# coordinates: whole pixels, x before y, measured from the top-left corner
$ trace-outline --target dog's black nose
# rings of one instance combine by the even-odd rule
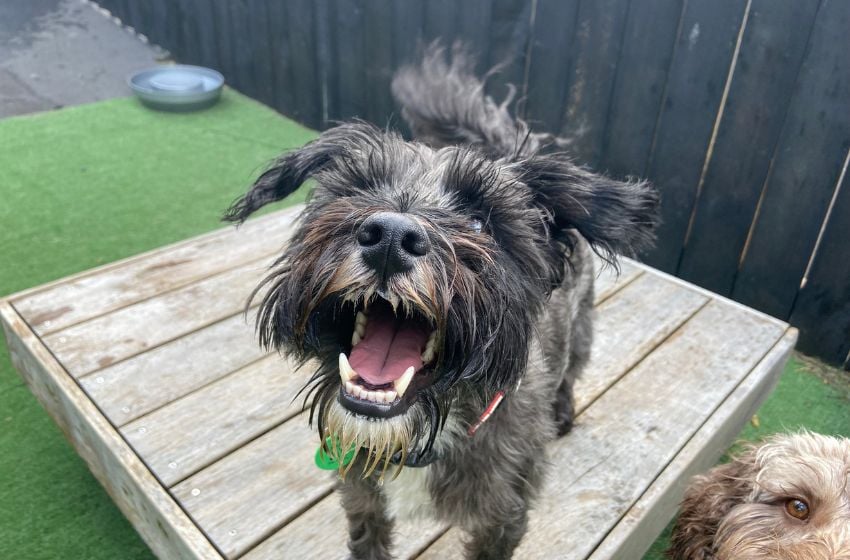
[[[416,259],[425,256],[429,249],[429,242],[424,228],[412,218],[404,214],[389,212],[379,212],[366,219],[359,228],[356,235],[363,259],[370,267],[384,278],[388,278],[394,274],[411,270]]]

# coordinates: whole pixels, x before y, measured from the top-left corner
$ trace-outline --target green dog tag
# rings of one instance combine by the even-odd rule
[[[338,443],[335,439],[329,436],[325,440],[324,444],[320,444],[315,455],[315,463],[318,468],[325,470],[338,470],[340,466],[338,462],[326,452],[326,447],[329,449],[334,448],[336,451]],[[355,452],[355,446],[353,445],[343,457],[342,466],[347,466],[353,459]]]

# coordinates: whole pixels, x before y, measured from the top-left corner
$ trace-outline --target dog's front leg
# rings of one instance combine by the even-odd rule
[[[526,531],[527,527],[527,511],[517,511],[511,519],[501,523],[494,523],[490,519],[490,524],[467,530],[471,539],[465,543],[467,560],[507,560],[512,558],[513,553]]]
[[[340,489],[342,504],[347,516],[349,531],[349,538],[348,545],[353,559],[360,560],[384,560],[391,559],[392,534],[393,522],[387,517],[385,499],[372,479],[363,479],[356,475],[350,475]]]

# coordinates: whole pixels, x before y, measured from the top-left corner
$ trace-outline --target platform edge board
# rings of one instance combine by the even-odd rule
[[[47,349],[12,306],[8,299],[0,300],[0,319],[13,364],[30,390],[40,402],[110,496],[154,553],[161,558],[221,560],[221,556],[199,529],[155,478],[126,442]]]
[[[604,560],[624,558],[641,558],[673,517],[691,477],[708,469],[716,463],[740,433],[746,423],[773,391],[797,340],[797,329],[789,328],[748,375],[706,421],[647,489],[641,497],[625,514],[588,558],[592,560]]]

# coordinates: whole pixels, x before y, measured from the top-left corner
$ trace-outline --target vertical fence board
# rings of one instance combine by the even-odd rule
[[[309,0],[288,0],[283,16],[285,21],[282,31],[286,36],[286,45],[291,56],[290,62],[290,73],[278,75],[287,81],[283,86],[286,91],[277,92],[285,100],[291,94],[294,108],[289,115],[310,127],[322,128],[322,114],[320,74],[317,56],[317,45],[316,24],[314,20],[313,2]]]
[[[336,103],[336,78],[332,68],[334,62],[330,23],[331,23],[332,4],[331,0],[314,0],[315,43],[318,78],[319,99],[321,107],[321,128],[326,128],[333,125],[333,121],[338,118]]]
[[[290,48],[288,12],[286,13],[287,6],[291,7],[290,2],[282,2],[275,0],[264,0],[268,19],[267,24],[269,40],[270,76],[266,77],[270,85],[270,103],[279,111],[285,114],[294,115],[296,111],[294,96],[295,89],[292,82],[292,65],[296,57]],[[305,49],[299,56],[309,57],[309,51]],[[310,86],[304,84],[305,88]]]
[[[760,213],[755,224],[750,244],[734,285],[733,298],[784,320],[788,317],[843,164],[850,141],[850,58],[844,50],[835,47],[847,39],[846,34],[850,26],[850,3],[831,1],[822,3],[812,34],[811,44],[798,79],[794,95],[776,152],[775,160]]]
[[[644,176],[669,70],[683,8],[683,0],[646,0],[630,9],[623,38],[622,52],[618,66],[603,146],[601,168],[618,176],[635,175]]]
[[[367,32],[366,25],[370,27],[369,32],[373,32],[372,23],[365,20],[361,0],[335,0],[332,4],[330,34],[334,61],[330,69],[335,78],[334,96],[337,109],[334,113],[336,119],[342,120],[356,117],[365,118],[367,101],[366,74],[369,65],[364,48],[364,36]]]
[[[577,29],[573,47],[575,55],[570,86],[561,127],[561,134],[574,139],[571,151],[579,163],[595,167],[599,162],[607,117],[629,4],[629,0],[598,0],[593,2],[582,2],[579,8]],[[638,2],[634,9],[641,9]]]
[[[195,34],[197,63],[201,65],[220,70],[220,62],[217,56],[217,52],[215,44],[217,40],[217,36],[214,15],[210,0],[191,0],[189,3],[189,8],[183,13],[195,20]]]
[[[850,277],[850,259],[848,255],[848,241],[850,237],[850,174],[846,174],[829,222],[805,287],[800,292],[791,316],[791,323],[801,329],[798,348],[805,352],[817,355],[830,362],[844,365],[845,369],[850,369]]]
[[[508,93],[508,84],[512,84],[516,89],[515,103],[521,115],[524,104],[521,98],[524,91],[524,74],[526,62],[526,55],[531,29],[531,14],[534,1],[518,2],[511,0],[493,0],[490,7],[489,21],[490,34],[487,40],[489,45],[488,51],[482,54],[488,55],[488,69],[499,65],[499,71],[489,78],[487,85],[487,92],[499,101]]]
[[[387,125],[394,111],[394,106],[390,88],[394,65],[393,54],[393,25],[392,0],[371,0],[364,3],[364,19],[366,26],[363,30],[366,61],[363,71],[365,77],[366,109],[363,117],[382,128]]]
[[[536,130],[557,133],[561,130],[562,109],[566,99],[572,71],[573,45],[577,22],[579,0],[538,0],[535,19],[532,31],[527,86],[526,117]]]
[[[705,173],[704,185],[696,206],[691,235],[684,248],[679,273],[680,277],[727,296],[731,291],[739,261],[763,186],[802,61],[818,5],[814,2],[800,2],[796,0],[753,0],[748,22],[710,162]]]
[[[665,96],[648,168],[648,175],[660,190],[662,197],[662,222],[659,228],[656,247],[643,256],[646,262],[666,272],[675,272],[694,201],[702,166],[708,146],[747,0],[735,0],[724,3],[725,9],[719,10],[714,2],[687,2],[668,77]]]

